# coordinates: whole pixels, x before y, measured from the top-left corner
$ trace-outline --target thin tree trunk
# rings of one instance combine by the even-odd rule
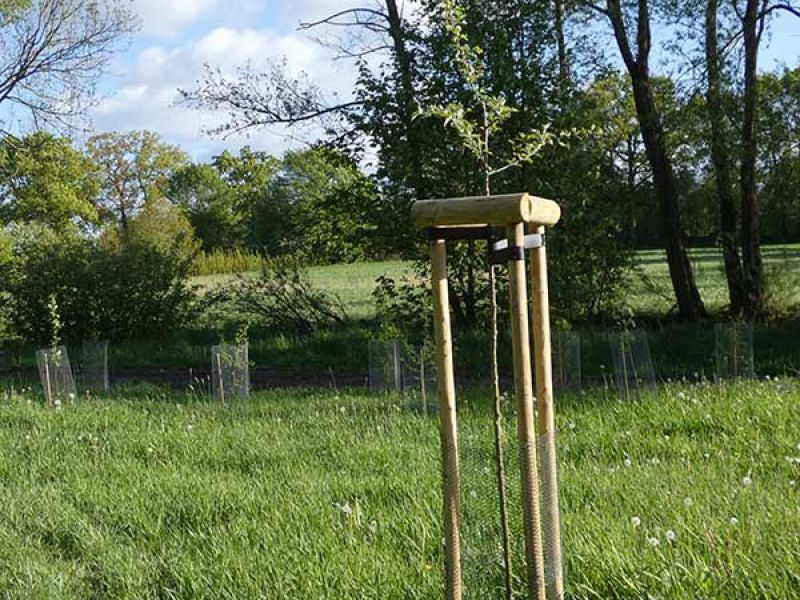
[[[562,98],[566,98],[569,87],[569,69],[564,28],[564,0],[554,0],[554,23],[558,57],[559,79],[559,88]]]
[[[721,63],[718,51],[717,22],[719,0],[708,0],[706,8],[706,42],[705,49],[708,78],[706,101],[710,127],[710,154],[715,177],[717,202],[719,207],[720,229],[720,237],[730,302],[730,312],[734,315],[741,315],[744,305],[746,292],[744,286],[742,269],[737,232],[737,219],[735,201],[732,183],[731,164],[726,140],[728,139],[725,124],[725,116],[722,104],[722,88]]]
[[[683,228],[673,167],[666,149],[665,137],[660,115],[655,103],[649,73],[649,57],[651,46],[649,7],[648,0],[638,0],[637,33],[637,56],[633,53],[628,38],[620,0],[607,0],[605,13],[611,22],[619,49],[632,80],[637,116],[652,174],[660,211],[668,264],[680,316],[685,319],[697,319],[705,316],[706,312],[695,281],[691,264],[688,257],[686,237]]]
[[[401,112],[400,117],[405,131],[409,156],[409,164],[411,165],[410,182],[418,199],[423,199],[427,197],[421,152],[422,144],[420,140],[419,129],[414,117],[416,95],[413,83],[412,61],[407,46],[401,17],[398,8],[396,0],[386,0],[386,4],[390,35],[393,44],[394,54],[399,76],[398,98]]]
[[[759,0],[747,0],[746,9],[743,21],[744,57],[744,104],[741,145],[740,180],[741,208],[741,236],[744,280],[746,295],[744,308],[746,316],[752,318],[762,313],[765,308],[765,296],[763,266],[760,244],[755,168],[757,156],[756,115],[758,98],[757,61],[764,16],[759,17]]]

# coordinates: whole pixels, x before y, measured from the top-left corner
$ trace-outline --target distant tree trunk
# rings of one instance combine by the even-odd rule
[[[747,0],[743,23],[744,57],[744,102],[741,145],[740,178],[741,210],[741,235],[744,281],[746,293],[744,312],[750,318],[757,316],[765,311],[765,292],[763,266],[760,244],[755,168],[757,155],[756,120],[758,96],[757,67],[758,52],[765,18],[760,12],[760,0]]]
[[[398,98],[401,112],[400,116],[406,135],[411,171],[409,179],[417,199],[427,198],[422,158],[422,146],[420,138],[418,125],[414,118],[416,97],[412,67],[412,61],[406,43],[405,33],[396,0],[386,0],[387,17],[399,78]]]
[[[741,315],[745,304],[745,293],[737,230],[737,216],[733,189],[730,156],[727,143],[728,137],[725,124],[725,116],[722,104],[722,88],[721,61],[718,51],[717,24],[719,0],[708,0],[706,7],[706,39],[705,50],[708,81],[707,85],[706,102],[710,127],[710,151],[716,186],[716,194],[719,208],[720,224],[720,235],[730,303],[730,312],[734,315]]]
[[[661,117],[655,104],[649,73],[649,57],[651,46],[649,7],[647,0],[638,0],[637,33],[637,55],[633,53],[628,38],[620,0],[607,0],[607,8],[604,12],[611,22],[619,49],[632,81],[637,115],[659,203],[668,264],[680,316],[686,319],[697,319],[706,315],[705,309],[693,276],[692,267],[688,257],[686,238],[683,228],[673,168],[667,149]]]
[[[564,0],[554,0],[554,20],[558,59],[559,79],[559,90],[563,98],[566,97],[569,87],[569,70],[564,27]]]

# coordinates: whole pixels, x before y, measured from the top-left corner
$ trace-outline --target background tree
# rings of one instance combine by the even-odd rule
[[[204,251],[227,250],[244,246],[249,223],[237,209],[234,197],[234,193],[213,165],[205,164],[190,164],[176,170],[169,179],[165,193],[168,198],[185,212]]]
[[[376,213],[380,208],[376,189],[354,161],[336,151],[321,147],[307,150],[287,152],[271,189],[274,204],[284,207],[288,215],[291,231],[289,237],[292,251],[301,254],[314,263],[350,262],[376,256],[382,240],[374,238]]]
[[[256,151],[245,145],[237,154],[226,151],[212,159],[212,165],[226,184],[231,192],[232,209],[243,228],[240,230],[245,244],[250,248],[271,253],[278,251],[287,226],[285,207],[278,205],[268,193],[270,185],[279,167],[279,160],[265,152]]]
[[[147,131],[133,131],[126,133],[104,133],[91,137],[87,144],[87,153],[100,167],[103,175],[101,186],[100,202],[101,216],[105,221],[117,223],[121,229],[126,229],[130,220],[148,200],[163,196],[171,173],[188,162],[186,154],[179,148],[162,142],[158,134]]]
[[[9,135],[0,140],[0,209],[3,221],[39,221],[61,230],[71,224],[87,224],[96,222],[98,216],[96,206],[97,196],[99,189],[99,175],[96,164],[76,149],[67,138],[60,138],[43,132],[28,135],[20,139]]]
[[[0,5],[0,46],[3,50],[0,56],[0,106],[19,109],[18,118],[28,120],[36,127],[47,125],[59,127],[69,124],[74,117],[81,116],[93,100],[93,91],[100,76],[114,52],[125,38],[137,28],[138,23],[130,11],[129,3],[122,0],[4,0]]]
[[[668,151],[662,115],[656,104],[650,70],[650,57],[652,48],[651,9],[650,0],[639,0],[630,7],[619,0],[608,0],[602,5],[590,4],[590,8],[603,16],[612,29],[621,56],[631,80],[638,120],[653,177],[654,185],[660,208],[662,228],[672,283],[680,315],[684,318],[697,318],[705,314],[705,309],[694,279],[692,267],[688,257],[686,236],[683,227],[677,184],[673,164]],[[629,31],[632,23],[634,28],[633,43]]]

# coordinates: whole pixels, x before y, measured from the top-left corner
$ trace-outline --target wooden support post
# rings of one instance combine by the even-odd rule
[[[537,448],[534,420],[533,391],[524,252],[508,262],[513,358],[517,413],[517,421],[520,450],[520,462],[525,540],[525,549],[528,584],[528,598],[532,600],[545,600],[544,562],[542,549],[536,454]],[[507,227],[509,245],[521,248],[524,243],[524,224],[518,223]]]
[[[448,600],[460,600],[462,596],[460,554],[460,485],[454,371],[453,364],[447,272],[446,241],[441,240],[431,241],[432,283],[438,384],[443,480],[443,503],[445,570],[446,585],[444,597]]]
[[[47,398],[47,405],[52,406],[53,404],[51,378],[49,366],[49,355],[47,351],[43,351],[44,366],[45,376],[45,389]]]
[[[223,374],[222,361],[221,362],[222,347],[220,346],[216,355],[216,364],[218,380],[218,389],[222,406],[225,407],[225,394]]]
[[[562,600],[564,596],[563,573],[561,547],[558,482],[553,397],[552,368],[548,281],[545,245],[530,250],[531,301],[536,372],[536,390],[538,417],[538,430],[542,445],[542,480],[544,543],[547,553],[546,560],[547,594],[548,600]],[[544,226],[533,227],[533,233],[544,234]]]

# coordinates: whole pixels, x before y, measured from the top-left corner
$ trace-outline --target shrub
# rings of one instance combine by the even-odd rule
[[[120,339],[151,333],[160,333],[181,323],[185,318],[191,293],[187,283],[192,257],[188,253],[191,242],[178,234],[169,245],[165,236],[149,237],[144,229],[134,230],[124,239],[115,233],[105,236],[99,241],[84,237],[74,230],[57,232],[43,225],[13,225],[10,229],[13,241],[11,260],[3,265],[0,286],[4,299],[6,317],[14,333],[31,342],[45,343],[53,337],[48,308],[54,300],[58,307],[64,341],[74,342],[93,337]]]

